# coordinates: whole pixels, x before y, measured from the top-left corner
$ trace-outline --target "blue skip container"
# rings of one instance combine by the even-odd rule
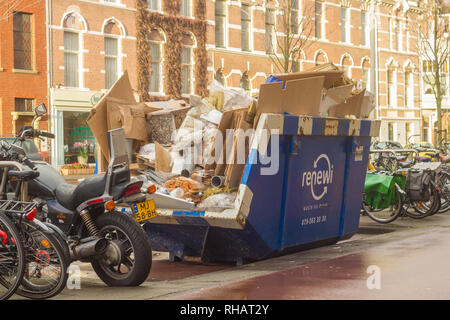
[[[263,114],[259,121],[233,208],[221,212],[166,210],[157,210],[158,216],[144,226],[155,251],[169,251],[172,258],[206,263],[224,261],[241,262],[264,259],[282,254],[335,243],[340,240],[349,238],[358,231],[363,188],[368,161],[371,138],[379,135],[380,121],[269,114]]]

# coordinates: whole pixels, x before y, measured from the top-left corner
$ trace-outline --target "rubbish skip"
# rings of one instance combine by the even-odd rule
[[[155,250],[170,252],[172,258],[189,259],[202,262],[259,260],[294,250],[336,242],[357,232],[371,137],[379,134],[380,122],[366,119],[374,107],[365,90],[355,90],[355,84],[331,64],[328,70],[315,70],[299,73],[272,76],[260,88],[258,97],[250,97],[245,90],[226,88],[215,82],[210,86],[210,97],[190,96],[189,101],[135,102],[126,72],[105,95],[92,111],[88,121],[104,155],[104,131],[122,127],[130,144],[129,158],[137,161],[129,165],[136,178],[142,180],[151,205],[135,209],[134,216],[143,225]],[[147,220],[138,219],[142,212],[156,209],[156,216],[152,213]],[[99,163],[100,169],[108,159],[105,155]]]
[[[219,212],[211,210],[158,210],[158,216],[144,226],[155,250],[170,251],[170,257],[203,262],[230,261],[239,263],[250,260],[259,260],[289,252],[333,243],[351,236],[358,231],[360,211],[371,138],[378,135],[380,123],[376,121],[272,114],[262,114],[258,125],[233,206]],[[273,132],[279,130],[278,135],[267,131]]]

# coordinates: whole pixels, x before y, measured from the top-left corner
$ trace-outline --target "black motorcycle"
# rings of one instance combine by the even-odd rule
[[[109,286],[137,286],[146,280],[150,272],[152,261],[152,253],[149,239],[142,228],[131,215],[122,212],[117,209],[119,205],[134,206],[143,210],[147,209],[145,196],[141,191],[142,181],[131,181],[127,152],[119,151],[124,145],[123,129],[108,133],[111,151],[111,161],[105,174],[99,174],[87,178],[78,185],[68,184],[58,171],[43,161],[30,161],[31,156],[22,157],[26,166],[35,171],[40,172],[38,176],[28,182],[28,195],[31,200],[37,203],[39,218],[53,224],[63,231],[70,250],[71,261],[79,260],[91,263],[98,276]],[[35,129],[31,126],[27,126],[22,128],[15,141],[11,146],[19,145],[29,139],[46,137],[55,138],[53,134]],[[35,108],[36,118],[43,116],[48,112],[43,104]]]

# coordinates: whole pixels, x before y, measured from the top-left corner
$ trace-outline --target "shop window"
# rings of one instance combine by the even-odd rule
[[[30,14],[19,12],[15,12],[13,18],[13,29],[14,51],[14,68],[17,69],[28,70],[32,70],[33,66],[32,57],[32,15]]]
[[[65,31],[64,34],[64,78],[66,87],[79,87],[79,82],[78,78],[79,70],[78,62],[79,54],[79,33]]]
[[[15,98],[15,111],[18,112],[33,112],[34,104],[34,99],[24,98]]]
[[[71,164],[75,162],[79,162],[79,156],[82,155],[83,151],[87,153],[88,159],[88,163],[96,163],[96,146],[95,139],[92,132],[86,122],[90,112],[68,111],[58,111],[58,130],[63,131],[58,140],[60,146],[59,151],[58,164]]]

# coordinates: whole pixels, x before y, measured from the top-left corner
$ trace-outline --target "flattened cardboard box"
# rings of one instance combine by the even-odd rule
[[[329,89],[333,84],[343,76],[343,71],[337,70],[327,70],[325,71],[315,71],[286,74],[279,74],[274,76],[279,79],[283,82],[302,79],[312,78],[324,76],[325,78],[323,84],[324,89]]]
[[[325,77],[323,76],[318,76],[304,79],[288,80],[285,85],[285,89],[283,89],[284,84],[281,82],[270,83],[261,85],[256,114],[254,121],[254,126],[255,128],[262,113],[269,113],[282,114],[286,112],[295,115],[301,115],[318,116],[322,94],[322,90]]]
[[[105,159],[105,160],[109,162],[110,158],[108,141],[107,136],[108,129],[107,108],[107,98],[110,97],[120,99],[126,101],[130,105],[135,105],[136,101],[133,92],[129,79],[127,70],[125,71],[121,78],[118,79],[112,87],[100,100],[90,112],[87,122],[100,148],[101,152]]]

